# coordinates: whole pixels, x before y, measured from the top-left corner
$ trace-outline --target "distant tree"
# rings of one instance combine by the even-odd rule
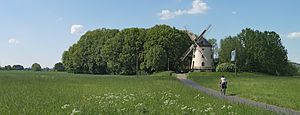
[[[12,69],[15,70],[24,70],[24,67],[21,65],[13,65]]]
[[[209,39],[208,38],[208,42],[212,45],[213,56],[214,60],[213,59],[214,63],[215,68],[219,62],[219,50],[217,40],[213,38]]]
[[[41,70],[43,71],[48,71],[52,70],[48,67],[46,67]]]
[[[208,42],[212,45],[212,49],[214,56],[218,57],[218,44],[216,39],[212,38],[207,40],[209,41]]]
[[[289,62],[288,60],[288,64],[282,67],[282,72],[283,70],[282,74],[283,73],[282,75],[289,75],[289,76],[293,75],[297,75],[299,70],[300,69],[296,66],[298,65],[296,65],[292,62]]]
[[[4,70],[12,70],[12,69],[11,65],[6,65],[4,68]]]
[[[242,70],[246,70],[243,68],[246,68],[244,64],[245,62],[245,48],[244,48],[242,43],[238,37],[234,36],[235,37],[229,36],[224,39],[221,39],[220,43],[219,56],[219,64],[224,63],[230,63],[231,61],[231,52],[234,50],[236,50],[237,53],[236,54],[237,65],[238,69]]]
[[[63,63],[59,62],[55,64],[53,69],[56,71],[65,71],[65,69]]]
[[[293,68],[293,66],[289,65],[287,59],[287,51],[283,45],[282,45],[280,36],[276,32],[270,31],[265,31],[263,32],[246,28],[240,33],[236,36],[231,37],[231,36],[225,38],[221,40],[220,57],[220,63],[230,62],[230,53],[236,48],[236,57],[238,69],[243,71],[254,72],[259,72],[271,74],[276,75],[287,75],[287,73],[294,73],[292,72],[288,72],[286,68]]]
[[[42,68],[41,68],[40,64],[36,63],[35,63],[31,66],[31,70],[34,71],[41,71]]]

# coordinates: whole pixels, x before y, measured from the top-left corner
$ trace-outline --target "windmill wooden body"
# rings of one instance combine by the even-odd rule
[[[193,52],[192,58],[191,65],[190,69],[196,71],[213,71],[214,69],[213,58],[212,45],[204,38],[204,34],[208,31],[211,26],[211,25],[201,33],[198,37],[194,34],[188,31],[187,32],[187,33],[192,41],[194,42],[187,51],[186,51],[181,59],[182,61],[188,56],[190,52]]]

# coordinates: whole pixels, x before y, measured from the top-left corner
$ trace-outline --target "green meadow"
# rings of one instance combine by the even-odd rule
[[[0,111],[1,115],[10,114],[92,114],[175,114],[229,114],[233,115],[240,114],[274,114],[274,113],[257,108],[244,105],[231,103],[227,101],[214,98],[182,84],[172,75],[168,72],[145,76],[126,76],[104,75],[96,75],[76,74],[53,72],[41,72],[19,71],[0,71]]]
[[[188,77],[199,84],[212,89],[219,90],[219,85],[218,87],[219,80],[221,75],[224,75],[228,81],[228,85],[227,94],[230,95],[234,95],[245,98],[269,104],[275,105],[300,111],[300,76],[273,76],[264,74],[256,73],[238,73],[238,77],[235,77],[234,73],[217,73],[219,72],[211,73],[200,73],[194,72],[196,73],[190,73]]]

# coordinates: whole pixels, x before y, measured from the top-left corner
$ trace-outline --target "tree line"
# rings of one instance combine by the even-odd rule
[[[191,41],[185,31],[174,28],[167,25],[157,25],[148,29],[140,28],[127,28],[122,30],[114,29],[108,29],[104,28],[90,31],[83,35],[78,42],[72,45],[68,50],[64,52],[62,57],[62,61],[65,67],[66,71],[74,73],[108,74],[130,74],[152,73],[158,71],[164,71],[168,70],[177,71],[185,68],[190,62],[180,62],[180,58],[185,51],[190,46]]]
[[[0,70],[25,70],[40,71],[65,71],[63,64],[61,62],[57,62],[59,63],[56,63],[52,69],[48,68],[49,67],[42,68],[40,64],[36,63],[32,64],[33,65],[29,68],[24,68],[24,66],[20,65],[16,65],[10,66],[12,65],[7,65],[3,67],[0,66]]]
[[[219,63],[231,63],[230,57],[231,58],[230,52],[236,49],[236,54],[237,67],[239,71],[254,72],[259,72],[271,74],[276,75],[293,75],[298,72],[298,68],[288,61],[287,53],[288,53],[284,46],[282,45],[280,36],[276,32],[272,31],[265,31],[263,32],[247,28],[242,30],[238,35],[234,36],[229,36],[225,38],[220,41],[219,58]]]
[[[127,28],[122,30],[114,29],[108,29],[104,28],[90,31],[83,35],[78,42],[69,47],[69,49],[63,53],[62,61],[66,71],[73,73],[108,74],[129,74],[152,73],[158,71],[165,71],[167,70],[176,71],[189,69],[191,56],[187,57],[185,61],[181,62],[180,58],[185,51],[190,45],[192,41],[189,38],[184,30],[179,30],[173,27],[166,25],[157,25],[148,29],[142,28]],[[283,45],[282,45],[280,36],[276,32],[270,31],[265,31],[263,32],[247,28],[235,36],[229,36],[220,40],[220,49],[215,38],[207,40],[213,45],[213,51],[218,58],[215,59],[215,66],[224,63],[232,63],[230,60],[230,54],[232,50],[236,49],[237,55],[237,66],[239,71],[252,72],[259,72],[277,75],[292,75],[299,70],[287,60],[287,51]]]

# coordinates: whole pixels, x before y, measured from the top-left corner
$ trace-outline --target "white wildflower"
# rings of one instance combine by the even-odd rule
[[[61,106],[61,109],[64,109],[70,106],[69,104],[64,104],[66,105]]]
[[[164,103],[166,106],[167,104],[168,106],[169,100],[165,100]]]
[[[213,110],[213,108],[211,107],[206,108],[204,111],[207,112]]]
[[[184,110],[188,107],[186,106],[182,107],[181,106],[181,110]]]
[[[192,111],[193,112],[195,112],[197,110],[193,108]]]
[[[80,112],[81,111],[75,109],[75,108],[71,111],[73,112],[69,115],[73,115]]]
[[[175,104],[176,102],[176,100],[172,100],[168,103],[171,105]]]
[[[135,109],[136,108],[143,105],[143,103],[137,103],[139,104],[135,105]]]
[[[224,105],[220,108],[223,109],[227,106],[225,105]]]
[[[198,95],[194,97],[194,99],[198,98],[200,95],[198,93]]]
[[[227,108],[228,109],[232,108],[232,106],[230,105],[228,105]]]

